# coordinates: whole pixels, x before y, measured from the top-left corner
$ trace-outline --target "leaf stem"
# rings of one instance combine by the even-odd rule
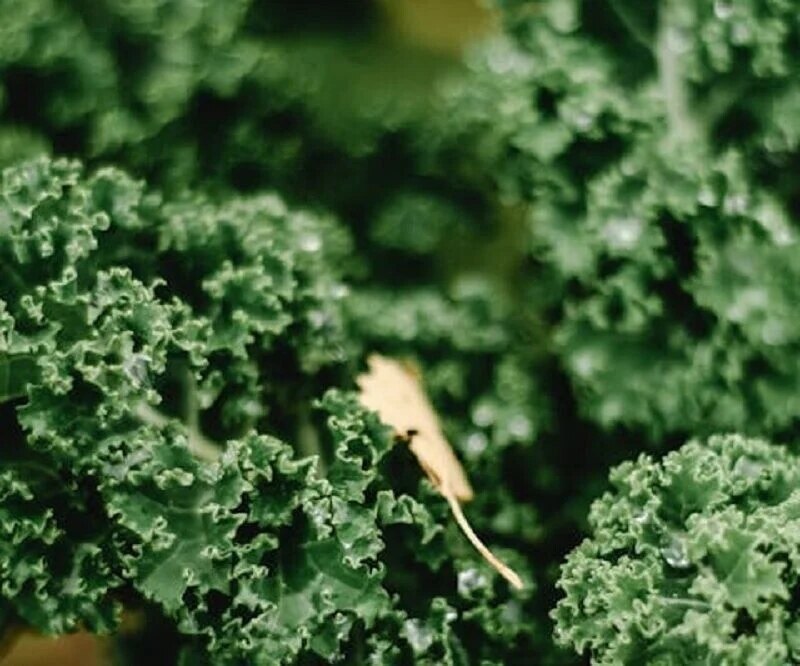
[[[212,462],[218,459],[221,451],[219,446],[207,438],[196,428],[185,426],[190,450],[199,458]],[[173,420],[154,408],[146,402],[139,402],[134,409],[136,415],[143,423],[157,427],[162,428],[168,425]]]
[[[320,476],[325,476],[327,472],[327,468],[319,435],[313,424],[310,414],[310,410],[306,404],[302,404],[298,410],[297,421],[297,447],[300,454],[307,457],[316,457],[316,462],[317,470]]]
[[[671,598],[660,595],[656,597],[661,603],[668,605],[675,605],[695,608],[706,611],[710,608],[710,604],[704,601],[685,598]]]
[[[658,77],[664,101],[669,134],[677,139],[689,141],[698,139],[701,135],[695,118],[690,108],[688,87],[682,73],[680,60],[681,54],[680,36],[676,13],[677,6],[674,0],[664,0],[661,5],[658,33],[656,37],[656,58],[658,70]]]
[[[440,491],[447,501],[460,528],[470,542],[489,564],[515,588],[518,589],[523,589],[523,583],[519,575],[492,553],[490,549],[481,541],[472,528],[463,513],[461,506],[454,494],[446,488],[440,488]]]
[[[640,20],[633,15],[621,0],[610,0],[610,6],[621,22],[635,40],[649,51],[653,51],[652,37],[642,24]]]

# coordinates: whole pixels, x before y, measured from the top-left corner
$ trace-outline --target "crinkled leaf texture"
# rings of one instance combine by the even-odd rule
[[[553,613],[558,640],[592,656],[593,664],[784,664],[800,659],[796,598],[800,583],[800,460],[784,448],[737,435],[713,436],[707,441],[693,441],[656,463],[648,455],[621,465],[611,472],[612,490],[594,503],[590,516],[591,534],[567,559],[558,582],[565,595]]]
[[[630,429],[654,442],[729,431],[780,436],[796,429],[799,347],[797,316],[798,180],[784,175],[795,171],[799,153],[798,77],[800,27],[795,3],[785,0],[665,0],[649,3],[626,0],[592,3],[575,0],[501,1],[507,31],[470,55],[470,75],[448,89],[448,109],[427,144],[447,156],[443,168],[452,169],[452,149],[469,150],[468,168],[490,175],[507,198],[526,206],[533,252],[540,269],[529,281],[542,285],[531,297],[553,318],[555,349],[572,381],[581,414],[608,432]]]
[[[527,629],[515,600],[452,527],[445,529],[447,509],[402,448],[393,448],[389,430],[360,406],[355,394],[329,390],[318,406],[328,418],[322,434],[330,449],[323,476],[314,457],[299,457],[290,445],[270,433],[287,433],[326,378],[341,376],[350,348],[344,329],[337,259],[345,234],[331,221],[288,209],[279,198],[268,195],[216,203],[194,198],[167,204],[119,171],[105,169],[87,176],[77,163],[41,158],[4,171],[0,207],[0,406],[7,428],[0,456],[0,626],[21,621],[50,634],[83,628],[108,633],[118,626],[123,605],[147,603],[172,621],[185,640],[185,663],[274,664],[313,659],[329,662],[357,653],[375,663],[469,664],[472,658],[502,661]]]

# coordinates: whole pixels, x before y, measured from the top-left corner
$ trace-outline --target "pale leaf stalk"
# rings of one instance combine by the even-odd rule
[[[473,546],[490,565],[514,587],[519,590],[523,588],[523,582],[517,573],[497,557],[492,552],[480,539],[474,531],[465,516],[460,504],[454,495],[449,491],[440,487],[440,491],[447,501],[449,505],[457,523],[464,534]]]
[[[201,433],[197,428],[186,427],[189,448],[191,452],[199,458],[210,462],[214,462],[218,459],[221,452],[219,447]],[[145,402],[139,402],[134,409],[136,415],[143,423],[161,428],[165,427],[172,420]]]

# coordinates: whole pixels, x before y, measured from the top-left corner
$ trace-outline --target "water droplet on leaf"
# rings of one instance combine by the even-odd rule
[[[526,439],[531,435],[532,429],[530,420],[525,415],[515,415],[510,421],[508,425],[508,432],[514,437],[520,439]]]
[[[734,10],[732,3],[728,0],[716,0],[714,3],[714,12],[716,17],[721,20],[725,20],[729,19],[732,15]]]
[[[746,456],[740,456],[734,464],[733,470],[734,474],[745,478],[749,480],[754,480],[760,476],[764,468],[764,465]]]
[[[299,240],[300,249],[306,252],[317,252],[322,246],[322,239],[316,234],[307,233],[302,235]]]
[[[145,354],[133,354],[126,358],[123,364],[123,371],[126,375],[136,386],[140,386],[146,383],[148,378],[149,359]]]
[[[419,655],[425,652],[433,643],[433,632],[428,628],[418,619],[407,619],[404,624],[404,634],[415,655]]]
[[[344,298],[349,294],[349,290],[346,285],[342,284],[336,284],[331,288],[330,293],[331,298],[335,300],[340,300]]]
[[[594,121],[594,116],[588,113],[584,112],[585,113],[579,113],[574,117],[573,121],[576,127],[580,130],[585,131],[589,129],[592,125]]]
[[[749,199],[746,194],[740,194],[728,195],[724,200],[723,205],[723,209],[726,214],[737,215],[743,215],[748,211]]]
[[[677,569],[685,569],[691,566],[691,562],[689,558],[685,543],[682,538],[674,535],[667,539],[665,543],[661,548],[661,554],[666,563],[670,566]]]
[[[472,415],[472,419],[475,424],[480,427],[485,427],[490,425],[494,422],[496,417],[494,408],[487,404],[481,404],[474,409]]]
[[[463,596],[469,596],[476,591],[486,588],[488,582],[485,576],[479,571],[473,568],[469,568],[459,572],[457,585],[459,594]]]
[[[488,439],[484,433],[480,432],[474,432],[467,436],[464,446],[465,453],[471,457],[476,457],[483,453],[487,447],[488,443]]]
[[[310,323],[313,327],[318,329],[323,328],[330,323],[330,318],[327,312],[320,309],[313,309],[308,314],[308,318]]]
[[[588,378],[594,373],[597,368],[598,364],[596,355],[590,351],[582,351],[574,354],[572,361],[572,367],[575,374],[584,379]]]
[[[712,207],[716,205],[717,201],[717,197],[715,192],[712,187],[708,186],[703,186],[700,190],[698,194],[698,202],[702,205],[706,207]]]
[[[603,237],[611,248],[617,250],[628,250],[635,246],[642,233],[644,225],[641,219],[631,216],[610,219],[605,225],[602,231]]]

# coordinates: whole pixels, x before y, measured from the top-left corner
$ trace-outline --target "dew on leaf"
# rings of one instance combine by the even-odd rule
[[[743,215],[747,212],[749,204],[749,197],[745,194],[739,193],[726,196],[723,202],[723,209],[726,214],[737,215]]]
[[[299,245],[301,250],[311,253],[319,251],[322,246],[322,239],[316,234],[306,233],[301,236],[299,240]]]
[[[724,21],[728,19],[732,16],[734,9],[733,4],[728,0],[715,0],[714,5],[714,13],[717,18]]]
[[[520,439],[525,439],[531,436],[532,430],[532,426],[530,420],[524,415],[515,415],[510,421],[508,425],[508,432],[514,437]]]
[[[330,295],[332,299],[336,300],[340,300],[344,298],[349,294],[349,290],[347,286],[343,284],[339,283],[331,287],[330,291]]]
[[[763,464],[750,458],[747,456],[740,456],[736,461],[733,468],[733,471],[735,475],[751,480],[757,479],[762,473],[764,468]]]
[[[330,318],[327,312],[320,309],[313,309],[308,314],[309,321],[313,328],[321,329],[330,324]]]
[[[477,457],[485,451],[488,445],[488,438],[484,433],[477,431],[468,435],[464,445],[465,453],[471,457]]]
[[[474,424],[480,427],[485,427],[492,424],[496,418],[496,414],[494,408],[489,405],[484,403],[477,406],[472,413],[472,419]]]
[[[583,112],[576,114],[573,118],[573,122],[576,128],[582,131],[586,131],[593,125],[594,121],[594,116],[587,112]]]
[[[434,639],[433,632],[418,619],[413,618],[405,621],[404,626],[404,634],[415,655],[423,654],[432,644]]]
[[[678,569],[685,569],[691,566],[691,562],[689,558],[685,542],[680,536],[672,535],[667,539],[665,543],[661,548],[661,554],[665,562],[671,567]]]
[[[712,187],[706,185],[701,188],[698,194],[698,201],[702,206],[709,207],[714,207],[717,203],[717,197],[716,193]]]
[[[486,588],[488,581],[485,575],[475,568],[470,568],[458,572],[458,578],[457,585],[459,593],[463,596],[468,596],[478,590]]]
[[[599,365],[597,355],[590,351],[586,350],[577,353],[573,356],[571,364],[573,371],[579,377],[586,379],[595,373]]]
[[[149,359],[145,354],[136,353],[129,356],[123,361],[123,371],[128,378],[137,386],[145,384],[148,378],[149,363]]]
[[[641,219],[633,216],[617,217],[610,220],[604,225],[602,233],[605,240],[612,249],[619,250],[628,250],[635,246],[641,236],[644,226]]]

